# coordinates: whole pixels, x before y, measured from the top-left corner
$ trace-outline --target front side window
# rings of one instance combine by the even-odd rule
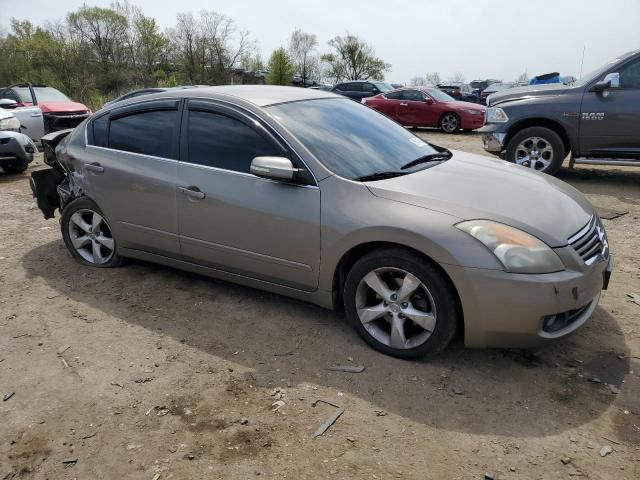
[[[22,101],[21,99],[14,90],[10,89],[5,89],[2,94],[2,98],[10,99],[13,100],[18,103],[21,103]]]
[[[408,163],[426,155],[436,153],[436,150],[398,124],[381,114],[361,104],[344,99],[319,99],[287,103],[267,107],[267,111],[286,128],[327,168],[341,177],[353,180],[379,172],[396,171]]]
[[[188,163],[214,167],[228,170],[249,173],[252,159],[259,156],[283,156],[283,151],[251,127],[236,119],[225,115],[204,111],[197,111],[191,110],[189,114],[187,131],[188,153]]]
[[[436,88],[431,88],[427,90],[428,95],[432,97],[435,100],[441,102],[451,102],[455,101],[453,98],[444,92]]]
[[[405,90],[403,96],[404,100],[413,101],[424,101],[424,96],[421,91],[413,90]]]
[[[367,92],[372,92],[374,91],[376,87],[373,84],[369,83],[363,83],[362,86],[362,91]]]
[[[401,91],[395,91],[387,93],[386,92],[384,96],[388,99],[395,100],[402,100],[403,96],[403,91],[399,90]]]
[[[629,63],[622,68],[619,73],[620,77],[620,88],[627,89],[640,89],[640,59],[638,59]]]
[[[91,122],[91,126],[93,133],[93,140],[90,144],[101,147],[107,147],[108,143],[108,127],[109,115],[107,114],[97,118]]]
[[[348,91],[352,91],[356,92],[358,91],[362,91],[362,84],[358,83],[347,83],[349,84],[345,84],[345,88],[342,90]]]
[[[177,110],[154,110],[129,114],[125,116],[111,119],[108,138],[108,147],[113,149],[164,158],[176,158],[172,146],[177,134]]]

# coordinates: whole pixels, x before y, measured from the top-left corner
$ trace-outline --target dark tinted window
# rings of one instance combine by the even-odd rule
[[[619,72],[620,76],[620,88],[636,89],[640,89],[640,58],[623,67]]]
[[[189,154],[188,161],[192,163],[248,173],[250,169],[251,160],[258,156],[283,156],[282,151],[251,127],[240,121],[224,115],[201,111],[190,111],[188,123],[188,148]]]
[[[372,92],[378,89],[371,83],[363,83],[361,84],[362,88],[362,91],[367,92]]]
[[[403,92],[401,91],[392,91],[394,92],[389,92],[384,94],[384,96],[388,99],[397,100],[401,100],[403,96]]]
[[[103,115],[99,117],[92,121],[93,137],[92,145],[103,147],[107,147],[107,141],[108,125],[109,115]]]
[[[5,98],[13,100],[19,103],[22,102],[22,101],[15,91],[11,89],[5,89],[2,94],[2,98]]]
[[[284,126],[321,162],[329,169],[340,176],[350,179],[354,179],[377,172],[398,171],[403,165],[423,156],[437,151],[416,136],[383,115],[361,104],[345,99],[322,99],[287,103],[266,108],[274,118]]]
[[[362,91],[362,84],[360,83],[346,83],[348,84],[343,84],[341,90],[346,91]]]
[[[415,90],[405,90],[403,94],[403,96],[404,100],[413,101],[424,101],[424,96],[422,92]]]
[[[177,110],[157,110],[137,113],[111,120],[109,131],[109,148],[142,154],[166,158],[174,158],[172,146],[176,134],[177,122]]]

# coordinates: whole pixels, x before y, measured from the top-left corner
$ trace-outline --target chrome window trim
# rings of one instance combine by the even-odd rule
[[[291,150],[301,162],[313,178],[315,185],[297,185],[300,186],[309,186],[318,188],[319,183],[313,170],[309,168],[304,159],[292,145],[277,131],[270,125],[261,118],[257,117],[254,112],[244,106],[234,102],[224,99],[197,96],[191,97],[179,96],[179,100],[201,100],[213,103],[217,102],[229,105],[243,111],[253,118],[256,118],[270,126],[275,136],[279,140]],[[94,123],[92,118],[85,126],[85,147],[89,147],[127,153],[134,153],[120,150],[111,149],[88,144],[88,132],[87,134],[88,125]],[[152,101],[175,99],[177,97],[169,96],[170,97],[153,98],[155,99],[142,98],[140,101],[127,104],[127,106],[131,106],[146,103]],[[161,157],[157,157],[135,153],[134,154],[162,160],[178,161],[172,159],[168,159]],[[273,118],[265,111],[265,107],[256,107],[262,110],[268,118]],[[262,178],[251,174],[243,172],[236,173],[250,175],[257,178]],[[236,172],[234,171],[216,168],[221,171]],[[110,115],[114,108],[112,108],[106,114]],[[188,162],[182,162],[186,164],[196,165]],[[178,111],[182,110],[179,106]],[[215,168],[217,167],[207,167],[210,168]]]
[[[87,144],[84,148],[89,148],[101,150],[105,151],[121,153],[123,154],[140,156],[151,159],[159,160],[167,162],[179,162],[178,160],[164,157],[160,157],[156,156],[123,150],[113,149],[114,148],[103,147],[92,145]]]

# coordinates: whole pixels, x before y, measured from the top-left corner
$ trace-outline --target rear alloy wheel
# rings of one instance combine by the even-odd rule
[[[440,128],[446,133],[453,133],[457,132],[460,128],[460,124],[461,124],[459,116],[457,114],[449,112],[444,115],[441,119],[440,124]]]
[[[511,162],[515,163],[533,170],[550,174],[554,174],[561,166],[565,156],[565,151],[563,142],[556,132],[544,127],[531,127],[523,130],[515,135],[508,143],[506,159]]]
[[[456,305],[450,285],[439,270],[425,260],[412,252],[394,249],[372,252],[358,261],[347,276],[344,293],[346,314],[350,322],[367,343],[383,353],[402,358],[411,358],[438,353],[447,346],[453,337],[457,323]]]
[[[116,243],[111,230],[103,214],[94,202],[86,198],[79,198],[68,205],[63,211],[61,222],[63,236],[66,246],[74,258],[82,264],[97,267],[111,267],[120,265],[122,261],[121,257],[117,254]]]

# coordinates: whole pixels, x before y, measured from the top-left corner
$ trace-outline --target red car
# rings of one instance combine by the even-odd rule
[[[362,103],[384,114],[405,126],[424,127],[437,127],[448,133],[453,133],[461,129],[470,130],[482,127],[484,122],[485,107],[474,103],[457,101],[445,93],[435,88],[427,87],[409,87],[382,93],[375,96],[363,99]]]
[[[92,113],[88,107],[81,103],[75,102],[70,99],[60,91],[52,87],[44,85],[33,85],[29,83],[23,83],[0,89],[0,98],[5,98],[13,100],[17,103],[17,107],[30,106],[38,106],[42,111],[44,123],[44,133],[76,127],[79,124]]]

